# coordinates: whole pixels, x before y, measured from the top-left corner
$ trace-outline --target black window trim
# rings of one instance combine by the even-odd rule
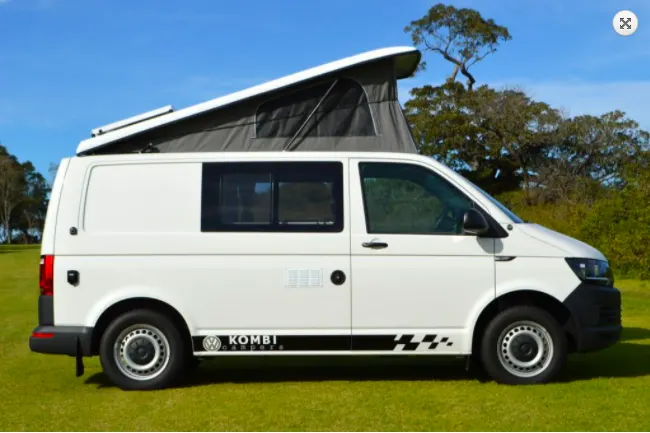
[[[483,238],[505,238],[509,236],[507,232],[480,204],[451,182],[433,170],[429,167],[410,161],[386,161],[370,160],[366,161],[359,161],[357,167],[358,174],[358,179],[360,183],[363,205],[366,235],[405,235],[409,236],[416,235],[439,236],[460,236],[477,237],[474,235],[463,233],[458,234],[452,233],[409,232],[408,233],[386,232],[376,232],[370,231],[370,227],[369,220],[366,195],[363,183],[362,165],[367,164],[391,164],[412,165],[428,171],[468,200],[472,203],[472,207],[481,213],[487,220],[489,227],[488,232],[480,236]]]
[[[327,84],[331,84],[338,80],[348,80],[353,82],[358,86],[364,94],[370,117],[372,121],[373,131],[373,135],[364,137],[377,137],[381,135],[378,131],[377,123],[368,94],[365,88],[359,80],[350,76],[344,75],[339,75],[319,80],[297,88],[294,90],[285,94],[281,92],[279,95],[267,97],[263,101],[259,103],[255,109],[252,132],[252,139],[261,140],[269,140],[286,138],[291,139],[291,137],[259,137],[257,133],[258,123],[258,115],[261,107],[264,105],[281,97],[297,93],[317,86],[321,86]],[[315,137],[309,137],[314,139],[331,137],[329,136],[317,136]],[[346,136],[349,138],[356,138],[360,136]],[[280,91],[287,89],[278,89]]]
[[[268,161],[224,162],[202,162],[201,191],[200,228],[202,233],[247,232],[278,233],[342,233],[345,227],[344,163],[339,160],[320,160],[316,161]],[[204,209],[210,198],[205,196],[204,174],[207,169],[217,169],[221,175],[228,173],[269,173],[271,188],[271,214],[270,223],[252,224],[243,225],[222,223],[213,219],[209,220],[204,216]],[[302,168],[313,167],[305,170],[312,173],[315,167],[330,166],[327,168],[334,171],[336,176],[333,180],[333,193],[335,204],[335,222],[331,225],[307,224],[286,225],[278,223],[279,201],[279,192],[278,183],[282,182],[281,167],[290,165]],[[218,189],[219,193],[218,200],[221,200],[223,184],[220,177]]]

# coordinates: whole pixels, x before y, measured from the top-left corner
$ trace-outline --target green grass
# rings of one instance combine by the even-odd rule
[[[97,358],[86,360],[86,375],[75,379],[73,358],[30,353],[27,339],[36,322],[38,249],[22,247],[0,247],[0,428],[4,430],[94,431],[133,430],[191,431],[196,430],[302,430],[480,430],[644,431],[650,429],[650,283],[630,280],[618,282],[623,293],[625,333],[621,342],[608,350],[588,355],[574,355],[561,382],[542,386],[513,387],[481,382],[465,374],[463,361],[400,360],[390,359],[334,360],[294,359],[232,360],[207,362],[179,388],[152,392],[124,392],[110,385],[102,373]]]

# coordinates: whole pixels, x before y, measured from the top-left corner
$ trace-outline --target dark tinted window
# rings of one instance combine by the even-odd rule
[[[203,167],[202,190],[202,231],[292,231],[337,232],[343,230],[343,217],[342,164],[338,162],[294,162],[260,163],[205,163]]]
[[[462,234],[463,213],[474,206],[473,202],[448,182],[426,168],[411,164],[393,163],[360,163],[361,178],[368,233],[419,234]]]
[[[374,126],[366,95],[361,85],[354,80],[340,79],[334,85],[335,81],[328,82],[297,91],[266,102],[259,107],[256,118],[256,133],[258,138],[279,137],[291,138],[296,134],[323,97],[327,94],[322,103],[300,132],[300,136],[375,136]]]

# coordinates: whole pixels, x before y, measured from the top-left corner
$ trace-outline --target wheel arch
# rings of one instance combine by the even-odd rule
[[[471,332],[469,346],[472,354],[479,354],[479,346],[485,329],[490,321],[500,312],[511,307],[521,305],[534,306],[542,309],[548,312],[555,318],[566,333],[569,352],[576,351],[576,337],[572,330],[574,329],[574,318],[570,310],[561,301],[549,294],[535,290],[516,290],[504,294],[494,299],[484,307],[478,316]]]
[[[137,309],[146,309],[155,311],[163,314],[171,320],[178,328],[185,339],[191,351],[191,334],[190,327],[181,313],[175,308],[169,304],[158,299],[147,297],[135,297],[120,300],[111,305],[101,313],[94,326],[91,338],[91,355],[98,355],[101,338],[110,323],[117,317],[129,311]]]

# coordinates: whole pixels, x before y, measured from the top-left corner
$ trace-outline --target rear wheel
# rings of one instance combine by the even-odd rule
[[[112,382],[122,389],[157,389],[164,388],[174,383],[178,378],[183,369],[186,362],[184,343],[183,337],[169,319],[156,311],[148,310],[135,310],[126,313],[113,320],[103,334],[100,344],[100,360],[104,371]]]
[[[567,345],[566,336],[562,328],[552,315],[541,309],[529,306],[514,306],[500,313],[487,325],[481,344],[481,358],[483,366],[488,374],[498,382],[506,384],[528,384],[545,383],[554,380],[566,363],[567,355]]]

